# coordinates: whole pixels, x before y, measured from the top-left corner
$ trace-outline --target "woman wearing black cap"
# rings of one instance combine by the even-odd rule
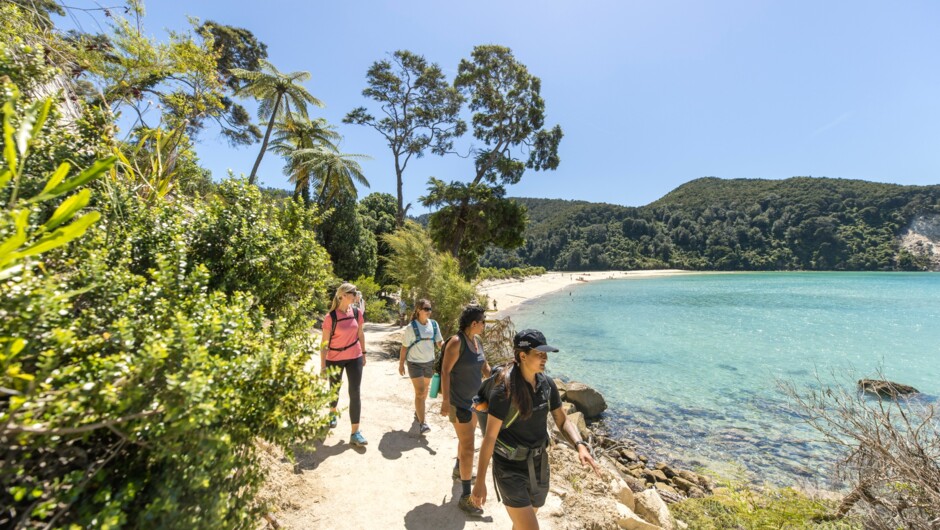
[[[536,512],[544,504],[549,488],[550,474],[546,449],[548,441],[547,417],[550,410],[556,425],[576,444],[581,464],[592,467],[596,473],[600,472],[591,454],[589,445],[582,440],[575,423],[567,422],[556,385],[544,372],[548,352],[558,352],[557,348],[547,345],[544,335],[536,330],[527,329],[517,333],[514,338],[514,362],[510,368],[502,370],[489,397],[488,406],[489,419],[479,455],[478,472],[471,499],[477,507],[485,503],[487,492],[485,481],[487,468],[492,457],[495,487],[513,522],[513,529],[526,530],[539,528]]]

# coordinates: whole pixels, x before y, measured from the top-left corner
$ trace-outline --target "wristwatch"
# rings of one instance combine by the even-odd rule
[[[588,450],[589,452],[591,451],[591,447],[586,441],[582,440],[578,440],[575,444],[576,447],[581,445],[585,446]]]

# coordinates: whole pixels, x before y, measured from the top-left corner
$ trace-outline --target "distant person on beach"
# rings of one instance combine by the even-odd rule
[[[399,374],[403,376],[407,365],[407,370],[414,388],[415,396],[415,410],[414,419],[419,425],[419,433],[424,434],[429,432],[430,428],[426,421],[425,404],[434,370],[435,351],[442,346],[443,339],[437,322],[430,318],[433,310],[431,303],[426,299],[419,299],[416,303],[410,324],[405,327],[400,351]]]
[[[473,405],[473,398],[479,390],[483,377],[488,377],[491,370],[485,358],[482,343],[478,336],[483,332],[485,325],[485,310],[482,306],[471,304],[464,308],[458,321],[459,329],[458,334],[449,339],[445,345],[441,373],[441,381],[443,400],[440,415],[447,415],[454,426],[458,441],[458,458],[452,475],[454,479],[461,479],[462,493],[457,506],[468,515],[481,515],[484,511],[472,503],[470,499],[474,449],[474,433],[476,418],[471,409]]]
[[[556,425],[577,448],[581,465],[590,466],[600,476],[600,471],[592,456],[590,446],[582,440],[575,423],[566,420],[558,390],[553,380],[544,374],[548,352],[558,352],[557,348],[548,345],[543,334],[539,330],[527,329],[517,333],[513,339],[514,363],[500,371],[488,399],[488,418],[486,432],[481,445],[476,479],[471,498],[475,507],[482,507],[487,498],[486,471],[492,458],[494,481],[497,495],[506,507],[515,529],[538,529],[537,510],[544,505],[549,489],[550,473],[547,452],[549,437],[547,430],[547,418],[550,411]]]
[[[339,368],[330,377],[330,385],[338,390],[341,385],[343,372],[346,372],[349,400],[349,415],[351,423],[350,445],[363,446],[368,443],[359,429],[361,408],[360,387],[365,363],[364,313],[353,306],[357,291],[356,286],[346,282],[337,289],[328,314],[324,318],[322,329],[321,364],[321,373],[324,373],[327,367]],[[337,398],[330,403],[330,429],[337,426]]]

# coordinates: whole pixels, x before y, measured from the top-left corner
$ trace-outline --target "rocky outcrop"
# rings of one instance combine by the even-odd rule
[[[565,399],[575,404],[578,410],[583,413],[586,418],[594,418],[600,415],[607,407],[604,397],[598,392],[592,388],[582,383],[576,382],[571,382],[566,385]]]
[[[900,235],[900,247],[914,255],[926,258],[929,264],[928,269],[934,271],[940,271],[940,215],[931,214],[929,215],[919,215],[914,218],[909,225]]]
[[[917,394],[920,391],[913,387],[885,380],[863,379],[858,381],[858,387],[861,391],[887,398],[895,398],[901,395]]]
[[[635,495],[635,513],[648,522],[656,525],[665,530],[676,530],[676,522],[665,503],[655,489],[649,489]]]

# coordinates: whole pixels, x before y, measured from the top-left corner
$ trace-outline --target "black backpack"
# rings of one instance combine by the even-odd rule
[[[449,342],[458,335],[454,335],[444,341],[439,351],[436,352],[433,369],[435,374],[442,374],[442,366],[444,353],[446,348]]]
[[[336,310],[332,310],[329,314],[331,318],[331,329],[330,344],[331,344],[334,337],[337,324],[339,320],[344,320],[355,319],[358,323],[359,319],[359,309],[353,306],[353,317],[346,317],[338,320]],[[343,351],[355,345],[359,341],[358,334],[356,339],[350,344],[341,348],[333,348],[331,345],[328,349],[335,351]]]

